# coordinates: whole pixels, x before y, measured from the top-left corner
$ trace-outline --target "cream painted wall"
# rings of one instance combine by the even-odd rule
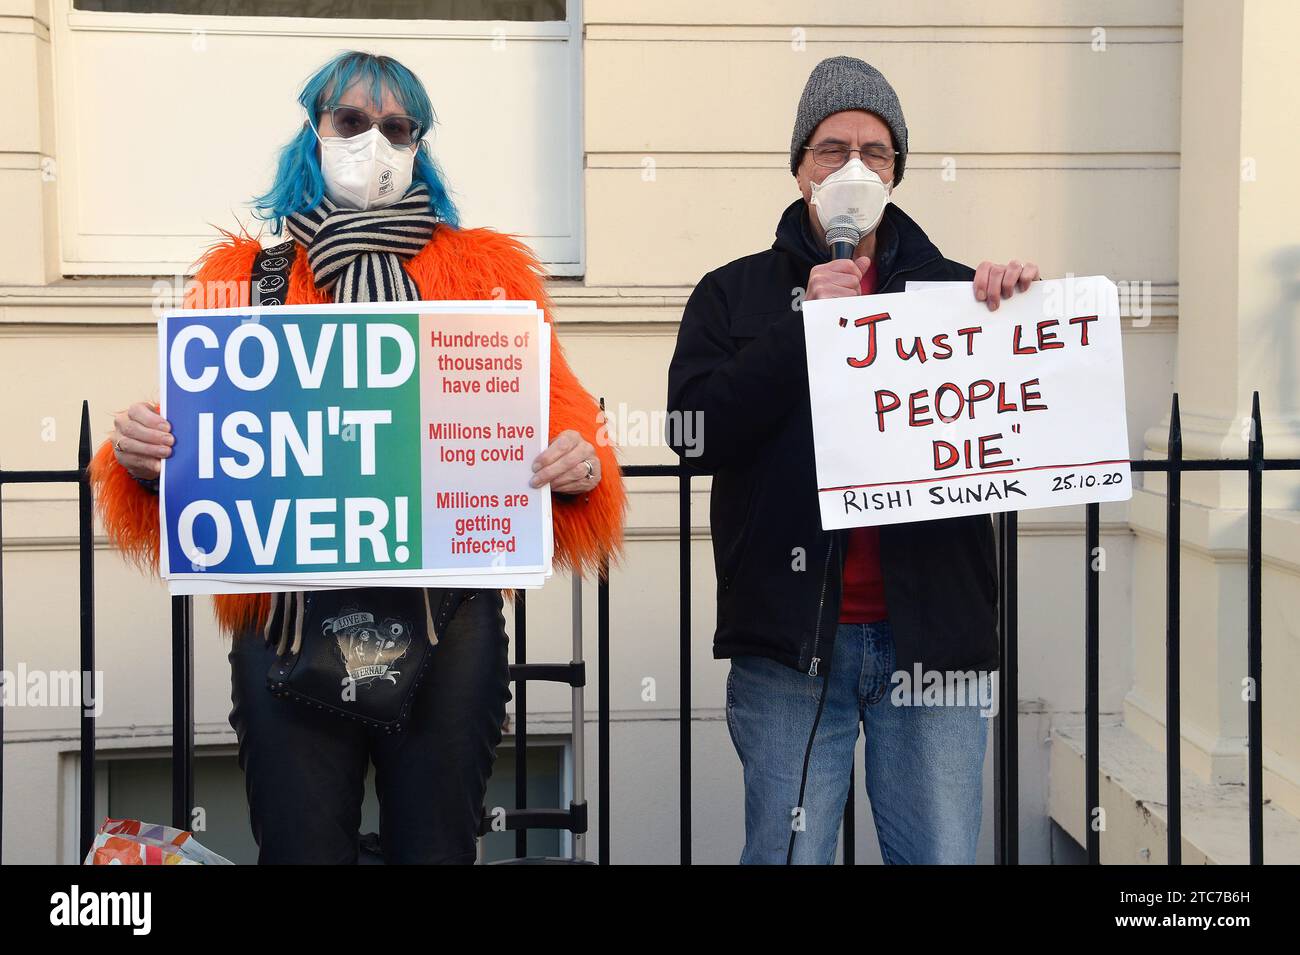
[[[1242,456],[1248,447],[1252,390],[1260,393],[1265,454],[1294,459],[1300,452],[1300,395],[1294,376],[1300,351],[1295,335],[1296,270],[1300,255],[1291,213],[1300,200],[1292,172],[1299,157],[1288,119],[1300,108],[1292,67],[1283,66],[1300,31],[1300,8],[1275,0],[1217,3],[1189,0],[1184,7],[1181,125],[1183,146],[1179,206],[1180,313],[1177,364],[1186,457]],[[1182,761],[1195,780],[1240,786],[1246,780],[1247,696],[1259,692],[1263,703],[1264,797],[1294,819],[1300,812],[1300,707],[1290,688],[1296,665],[1297,538],[1295,517],[1300,501],[1297,475],[1273,472],[1263,479],[1263,685],[1253,688],[1247,670],[1246,480],[1242,474],[1190,474],[1183,482],[1182,562]],[[1124,702],[1125,725],[1155,752],[1164,752],[1164,481],[1154,480],[1131,503],[1130,520],[1136,535],[1134,683]],[[1166,453],[1167,414],[1148,431],[1145,445],[1155,457]],[[1271,823],[1265,837],[1270,848],[1291,844]]]
[[[786,166],[794,108],[807,73],[822,56],[849,52],[878,65],[900,91],[913,149],[897,199],[950,257],[968,261],[1031,257],[1049,275],[1102,273],[1149,286],[1150,314],[1126,323],[1124,345],[1132,454],[1139,456],[1167,410],[1179,352],[1181,378],[1216,368],[1212,351],[1180,351],[1180,218],[1185,76],[1182,4],[1019,0],[982,4],[935,0],[904,4],[842,0],[584,0],[581,75],[582,276],[552,282],[563,342],[584,383],[627,420],[663,409],[666,369],[685,297],[704,271],[769,244],[778,213],[796,194]],[[69,218],[58,206],[87,183],[42,179],[42,165],[63,159],[52,126],[62,23],[51,24],[50,3],[0,0],[0,75],[17,94],[17,117],[0,132],[0,192],[9,226],[0,237],[0,380],[7,384],[0,424],[0,465],[63,468],[74,462],[78,402],[90,399],[97,435],[108,429],[111,411],[149,392],[153,376],[152,291],[144,278],[61,278]],[[612,584],[613,860],[674,862],[677,842],[677,562],[675,486],[664,480],[633,481],[628,553]],[[1027,512],[1021,519],[1021,846],[1025,862],[1049,859],[1048,739],[1053,726],[1082,720],[1081,511]],[[75,506],[64,487],[11,487],[4,493],[6,662],[75,667],[75,609],[61,581],[74,565]],[[161,590],[103,551],[98,554],[99,644],[110,695],[102,733],[156,745],[169,716],[166,601]],[[695,859],[734,862],[742,837],[740,771],[721,719],[725,665],[711,659],[713,577],[707,535],[707,482],[697,480],[692,503]],[[75,749],[75,721],[68,713],[31,711],[6,714],[4,861],[67,858],[66,818],[74,796],[56,783],[58,751]],[[1131,532],[1128,506],[1102,509],[1109,568],[1103,579],[1103,712],[1119,722],[1136,678],[1160,660],[1161,631],[1134,592],[1142,541]],[[204,742],[229,743],[228,687],[222,642],[200,604],[197,701]],[[529,601],[531,659],[568,659],[568,584],[559,580]],[[1296,555],[1274,536],[1265,624],[1282,632],[1294,616]],[[462,86],[434,91],[435,105],[464,128],[443,128],[445,138],[497,135],[497,120]],[[1294,702],[1282,701],[1265,722],[1274,760],[1296,757]],[[555,687],[530,690],[530,712],[558,727],[568,701]],[[623,449],[625,463],[671,462],[671,453],[654,440]],[[859,783],[859,861],[878,859]],[[993,859],[990,767],[980,859]],[[236,95],[266,95],[251,70],[228,79]],[[1223,690],[1207,687],[1206,715],[1188,725],[1215,720]],[[594,659],[594,589],[585,605],[589,659]],[[95,51],[108,64],[116,54],[108,36]],[[153,686],[156,691],[116,694],[114,687]],[[655,699],[642,699],[644,679],[655,680]],[[596,761],[587,759],[593,798]],[[204,90],[179,91],[201,103]]]

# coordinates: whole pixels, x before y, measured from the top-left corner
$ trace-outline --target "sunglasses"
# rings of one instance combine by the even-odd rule
[[[341,105],[325,108],[330,115],[336,135],[345,139],[349,139],[366,132],[371,128],[377,126],[384,137],[394,146],[411,147],[418,142],[420,135],[420,125],[414,118],[400,114],[392,114],[381,117],[375,117],[363,110],[354,107]]]

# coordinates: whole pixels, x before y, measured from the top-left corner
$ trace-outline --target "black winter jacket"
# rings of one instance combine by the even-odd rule
[[[683,461],[713,475],[710,515],[717,584],[717,617],[713,656],[761,655],[814,675],[828,672],[840,609],[842,571],[849,531],[823,531],[820,524],[801,303],[811,268],[831,257],[815,240],[802,199],[784,211],[771,249],[738,259],[703,276],[687,303],[668,375],[669,442]],[[898,668],[910,671],[917,662],[926,670],[992,670],[998,666],[996,562],[991,518],[980,515],[880,527],[880,560]],[[908,280],[972,280],[974,270],[944,258],[918,225],[897,206],[889,204],[879,227],[876,260],[879,292],[900,292]],[[678,415],[696,415],[697,432],[672,426]]]

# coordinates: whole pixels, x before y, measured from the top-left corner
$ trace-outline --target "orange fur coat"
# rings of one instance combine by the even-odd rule
[[[598,570],[602,557],[616,557],[621,550],[626,497],[613,445],[596,439],[600,423],[598,405],[569,368],[557,335],[551,335],[550,438],[572,429],[594,445],[601,465],[601,482],[590,493],[580,496],[554,495],[553,510],[556,564],[588,574]],[[483,300],[497,298],[534,301],[545,310],[548,323],[552,320],[541,268],[531,251],[512,237],[486,229],[459,230],[440,226],[424,249],[404,264],[425,300]],[[157,573],[160,535],[158,499],[119,465],[109,439],[99,448],[90,466],[98,513],[111,540],[134,564]],[[204,255],[185,302],[187,308],[248,306],[249,278],[260,243],[252,236],[228,234]],[[233,634],[251,626],[263,627],[272,601],[269,594],[215,595],[214,611],[222,630]],[[327,303],[333,299],[315,287],[303,247],[299,247],[290,276],[286,305]]]

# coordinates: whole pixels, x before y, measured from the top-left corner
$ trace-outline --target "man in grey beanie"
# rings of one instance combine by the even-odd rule
[[[945,258],[923,230],[891,200],[907,165],[908,131],[897,93],[880,72],[856,57],[837,56],[816,65],[800,99],[791,140],[790,167],[802,195],[781,216],[773,246],[704,275],[687,303],[669,373],[669,420],[692,414],[708,438],[688,445],[671,428],[667,439],[684,461],[713,474],[710,517],[718,588],[714,656],[732,661],[727,683],[727,724],[744,769],[746,838],[742,863],[833,863],[859,728],[866,736],[866,783],[883,859],[889,863],[973,863],[979,832],[987,720],[976,704],[903,707],[890,691],[894,672],[960,673],[995,679],[999,661],[996,628],[996,573],[991,519],[986,515],[823,532],[819,514],[801,307],[803,300],[902,291],[908,281],[966,281],[990,310],[1039,276],[1033,263],[981,264],[976,270]]]

